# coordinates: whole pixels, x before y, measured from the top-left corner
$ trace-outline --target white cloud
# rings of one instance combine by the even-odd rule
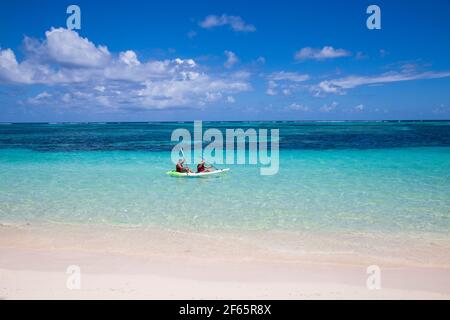
[[[327,80],[323,80],[325,81],[321,81],[318,85],[313,85],[309,88],[315,97],[321,97],[325,93],[344,94],[344,91],[343,91],[339,88],[335,86]]]
[[[128,50],[124,52],[120,52],[119,56],[121,61],[128,65],[129,66],[135,66],[140,65],[140,61],[139,61],[135,52],[131,50]]]
[[[94,89],[100,92],[105,92],[105,88],[106,90],[105,86],[96,86]]]
[[[50,75],[56,79],[59,75],[52,72],[49,66],[40,64],[38,62],[31,60],[27,60],[20,63],[16,60],[16,56],[12,50],[8,48],[9,49],[0,50],[0,81],[18,83],[28,84],[35,83],[37,78],[45,78]]]
[[[286,88],[282,90],[282,93],[286,96],[291,95],[292,91],[289,89]]]
[[[52,95],[45,91],[44,91],[31,98],[27,99],[27,102],[30,104],[39,104],[48,102],[48,98],[51,98],[52,96]]]
[[[227,51],[228,50],[224,51],[224,53],[227,58],[226,63],[225,61],[224,65],[226,68],[230,68],[235,65],[235,64],[239,62],[239,60],[235,53],[231,51]]]
[[[177,65],[182,66],[184,66],[191,67],[191,68],[196,66],[196,64],[194,60],[192,59],[185,59],[185,60],[178,58],[177,57],[174,61]]]
[[[96,46],[86,38],[82,38],[74,31],[61,28],[53,28],[45,33],[46,39],[39,50],[43,51],[46,55],[54,61],[63,64],[67,64],[86,67],[99,67],[103,66],[107,63],[111,56],[106,46]]]
[[[321,112],[330,112],[335,110],[338,105],[338,103],[334,101],[334,102],[330,103],[332,104],[327,104],[323,105],[320,109]]]
[[[235,72],[234,72],[229,75],[231,77],[229,78],[236,79],[246,80],[249,79],[251,77],[251,73],[245,70],[240,70]]]
[[[293,90],[297,89],[297,83],[306,81],[310,78],[309,75],[293,72],[280,71],[278,72],[274,72],[270,74],[266,77],[268,81],[268,85],[267,87],[266,94],[272,96],[277,95],[279,89],[285,95],[290,95]]]
[[[250,86],[245,82],[229,82],[224,79],[213,79],[203,74],[196,79],[191,81],[178,81],[174,80],[154,81],[147,81],[144,88],[136,91],[137,101],[140,105],[144,106],[160,108],[166,108],[170,106],[182,106],[191,104],[196,101],[202,104],[219,100],[223,94],[230,93],[235,93],[249,90]]]
[[[134,51],[130,50],[112,54],[105,47],[96,45],[72,31],[53,28],[46,33],[46,38],[42,41],[25,38],[26,54],[22,61],[18,62],[14,53],[11,49],[0,50],[0,82],[11,83],[47,85],[52,98],[49,102],[57,106],[64,101],[64,106],[71,105],[79,107],[96,105],[119,108],[166,108],[184,106],[195,107],[220,99],[225,99],[228,95],[250,90],[249,73],[241,70],[231,74],[209,74],[192,59],[185,59],[140,61]],[[31,98],[25,101],[37,102],[49,97],[44,95]],[[236,62],[237,57],[230,56],[231,65]]]
[[[232,96],[228,96],[227,98],[227,102],[230,103],[235,103],[235,98]]]
[[[296,103],[291,103],[286,109],[286,110],[297,111],[301,111],[305,112],[309,111],[309,107],[306,106],[302,104]]]
[[[323,91],[327,93],[337,93],[339,89],[333,85],[333,84],[328,81],[323,81],[319,83],[319,88]]]
[[[364,105],[362,104],[358,104],[360,105],[355,106],[355,110],[358,111],[363,111],[364,109]]]
[[[425,79],[432,79],[450,77],[450,71],[440,72],[424,72],[420,73],[412,72],[398,72],[394,71],[374,76],[350,76],[342,78],[322,81],[318,85],[313,87],[313,91],[320,92],[341,94],[345,92],[345,89],[350,89],[365,85],[382,84],[403,81],[407,81]]]
[[[278,72],[275,72],[269,75],[268,78],[269,79],[273,81],[282,81],[284,80],[296,82],[300,82],[308,80],[310,77],[306,74],[302,74],[294,72],[289,72],[282,71]]]
[[[34,98],[38,99],[41,99],[51,97],[52,95],[48,93],[45,91],[39,94]]]
[[[3,68],[7,70],[13,69],[17,67],[17,61],[14,53],[11,49],[8,49],[4,50],[0,50],[0,68]]]
[[[232,30],[239,32],[253,32],[257,30],[252,24],[246,24],[242,18],[238,16],[231,16],[224,14],[220,16],[214,15],[209,15],[202,21],[198,24],[203,28],[210,29],[216,27],[222,26],[229,25]]]
[[[349,56],[352,54],[348,51],[343,49],[335,49],[331,46],[324,46],[322,49],[318,48],[305,47],[295,53],[295,59],[300,60],[308,60],[306,59],[320,60],[336,58],[341,57]]]
[[[268,95],[274,96],[278,94],[277,90],[278,85],[275,81],[271,80],[269,81],[268,82],[268,86],[266,92],[267,96]]]

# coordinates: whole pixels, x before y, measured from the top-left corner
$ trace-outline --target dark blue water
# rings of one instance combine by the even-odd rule
[[[218,128],[224,133],[226,128],[233,128],[280,129],[280,149],[291,150],[374,149],[420,147],[450,147],[450,122],[446,121],[396,122],[203,122],[203,129]],[[0,125],[0,148],[22,148],[37,151],[113,151],[117,150],[136,151],[170,151],[175,143],[170,141],[170,137],[173,130],[179,128],[193,129],[193,123],[104,123],[74,124],[20,124]]]

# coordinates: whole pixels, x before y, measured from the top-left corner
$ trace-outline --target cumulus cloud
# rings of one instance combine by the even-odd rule
[[[235,65],[235,64],[239,62],[239,60],[235,53],[231,51],[227,51],[228,50],[224,51],[224,53],[227,58],[227,59],[224,64],[224,65],[226,68],[230,68]]]
[[[82,67],[100,67],[105,65],[111,57],[111,55],[107,47],[102,45],[96,46],[86,38],[82,38],[76,32],[62,28],[53,28],[45,33],[46,38],[44,42],[40,43],[29,39],[25,43],[27,50],[32,51],[50,59],[50,60],[61,64],[65,64]]]
[[[17,62],[16,57],[14,53],[11,49],[7,49],[3,50],[0,50],[0,80],[11,82],[30,83],[32,75],[30,71],[32,64],[29,63],[21,65]]]
[[[26,55],[20,63],[11,49],[0,49],[0,83],[37,84],[48,86],[49,89],[34,97],[28,98],[25,102],[34,104],[47,99],[49,103],[79,106],[84,105],[98,105],[118,108],[125,107],[156,109],[184,106],[195,107],[220,99],[225,99],[228,95],[250,90],[249,73],[243,71],[230,74],[209,74],[192,59],[177,58],[172,60],[160,60],[140,61],[136,53],[131,50],[111,54],[105,46],[98,46],[73,31],[61,28],[53,29],[45,33],[46,37],[43,41],[25,38]],[[229,55],[231,65],[235,64],[237,58]]]
[[[131,50],[126,50],[128,51],[122,52],[119,55],[121,61],[129,66],[135,66],[140,65],[140,63],[135,52]]]
[[[331,46],[324,46],[322,49],[318,48],[305,47],[295,53],[295,59],[300,60],[308,60],[306,59],[320,60],[336,58],[348,56],[352,55],[349,51],[342,49],[335,49]]]
[[[231,16],[224,14],[220,16],[214,15],[209,15],[202,21],[198,24],[203,28],[210,29],[215,27],[224,26],[228,25],[231,29],[237,32],[252,32],[256,31],[255,26],[245,23],[243,19],[239,16]]]

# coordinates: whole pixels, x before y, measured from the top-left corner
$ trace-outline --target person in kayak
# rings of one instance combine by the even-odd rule
[[[205,160],[202,159],[200,163],[197,166],[197,173],[205,172],[209,172],[213,171],[212,168],[213,167],[205,166]]]
[[[176,165],[176,172],[184,173],[188,172],[186,173],[191,173],[192,171],[186,166],[185,168],[183,165],[185,161],[184,159],[179,159],[178,163]]]

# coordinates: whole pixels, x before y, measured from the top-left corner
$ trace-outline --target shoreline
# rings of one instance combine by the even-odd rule
[[[181,299],[341,299],[345,298],[358,299],[450,299],[450,268],[448,248],[435,245],[434,255],[441,256],[438,263],[408,261],[376,258],[349,251],[345,252],[332,247],[324,247],[321,253],[308,247],[318,239],[300,238],[294,247],[288,242],[294,240],[281,233],[267,232],[251,233],[250,237],[228,233],[210,235],[150,228],[145,229],[118,227],[46,224],[14,226],[1,224],[0,231],[0,298],[12,299],[45,298],[80,299],[120,298]],[[82,290],[68,290],[66,286],[67,277],[66,270],[69,265],[77,265],[81,267]],[[376,264],[381,268],[381,290],[367,290],[367,266]],[[411,244],[409,252],[420,251],[424,249]]]

